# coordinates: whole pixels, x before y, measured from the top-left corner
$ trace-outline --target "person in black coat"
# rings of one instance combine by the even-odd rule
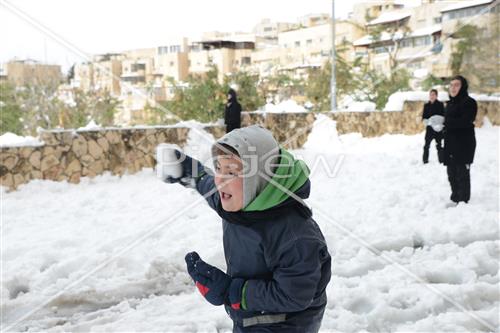
[[[237,128],[241,128],[241,113],[242,109],[240,104],[237,99],[236,91],[233,89],[229,89],[228,94],[228,99],[227,103],[225,107],[224,117],[226,128],[226,134]]]
[[[424,164],[428,163],[429,157],[429,150],[431,142],[435,139],[439,163],[443,163],[442,143],[443,135],[442,131],[438,131],[434,130],[432,126],[427,122],[431,117],[436,115],[444,117],[444,104],[437,99],[438,93],[436,89],[432,89],[429,93],[429,101],[424,106],[422,118],[426,124],[426,128],[425,141],[423,155],[423,162]]]
[[[477,104],[475,100],[468,95],[468,84],[466,79],[459,75],[451,79],[449,90],[450,98],[445,110],[445,128],[444,145],[445,157],[444,162],[447,167],[448,178],[451,186],[452,193],[450,198],[452,202],[451,205],[456,205],[460,202],[468,202],[470,198],[470,167],[473,162],[475,153],[476,143],[474,124],[477,112]]]

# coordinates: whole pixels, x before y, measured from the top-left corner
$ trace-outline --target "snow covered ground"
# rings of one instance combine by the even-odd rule
[[[320,117],[305,148],[293,152],[306,159],[312,170],[312,196],[308,201],[334,255],[332,280],[328,288],[329,301],[321,332],[393,331],[451,332],[464,331],[498,331],[499,285],[498,165],[499,127],[487,126],[477,130],[478,148],[472,171],[472,198],[469,204],[446,210],[449,191],[445,168],[437,163],[433,147],[429,165],[421,164],[423,134],[413,136],[391,135],[368,139],[356,134],[337,136],[333,121]],[[2,329],[29,331],[126,331],[221,332],[230,331],[231,323],[222,307],[211,307],[196,291],[185,271],[184,254],[195,249],[207,261],[224,269],[220,221],[197,194],[178,185],[166,185],[157,180],[153,170],[144,170],[138,174],[119,177],[106,175],[84,180],[78,185],[46,181],[33,181],[14,192],[2,191]],[[193,148],[198,139],[207,148],[206,136],[191,136],[190,152],[202,153]],[[15,328],[10,326],[22,318]]]

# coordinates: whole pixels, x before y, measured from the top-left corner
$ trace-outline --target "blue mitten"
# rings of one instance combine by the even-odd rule
[[[221,305],[225,303],[229,303],[233,309],[240,309],[242,297],[242,292],[245,281],[244,279],[237,278],[233,279],[228,275],[219,269],[204,262],[195,251],[187,254],[185,258],[189,275],[194,281],[199,291],[205,298],[209,302],[214,305]]]

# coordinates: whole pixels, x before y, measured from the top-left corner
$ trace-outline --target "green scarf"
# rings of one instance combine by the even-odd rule
[[[304,161],[295,159],[292,154],[281,147],[281,153],[280,162],[273,176],[261,193],[258,194],[256,198],[245,207],[242,211],[262,211],[274,207],[283,202],[290,197],[289,193],[293,193],[301,187],[302,187],[309,177],[309,169]]]

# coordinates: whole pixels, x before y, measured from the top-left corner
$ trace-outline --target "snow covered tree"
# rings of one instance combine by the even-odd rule
[[[0,134],[5,134],[3,133],[10,132],[16,134],[21,135],[23,131],[22,118],[22,111],[20,105],[17,103],[15,87],[7,83],[2,83],[0,86]]]

